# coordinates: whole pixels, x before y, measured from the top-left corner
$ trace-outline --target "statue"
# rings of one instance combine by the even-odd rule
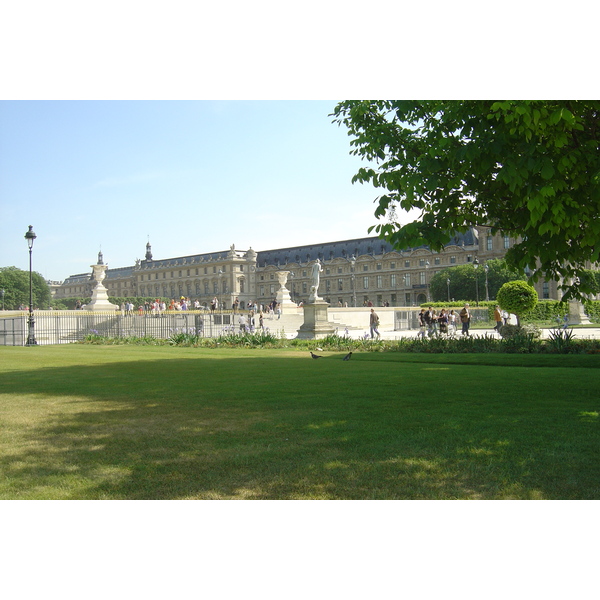
[[[320,299],[318,295],[318,290],[320,283],[320,274],[323,270],[321,265],[319,259],[316,260],[312,267],[311,274],[311,290],[308,301],[310,304]]]

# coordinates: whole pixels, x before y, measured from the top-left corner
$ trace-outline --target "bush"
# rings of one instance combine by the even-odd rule
[[[498,292],[496,300],[503,310],[513,313],[517,316],[518,325],[520,325],[520,316],[533,310],[538,302],[538,298],[536,290],[525,281],[518,280],[505,283]]]
[[[523,326],[506,324],[502,326],[499,332],[502,338],[511,338],[516,336],[525,335],[530,335],[534,339],[541,339],[542,330],[534,325],[528,324]]]

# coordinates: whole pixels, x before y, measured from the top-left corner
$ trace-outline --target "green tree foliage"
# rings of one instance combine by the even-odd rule
[[[517,316],[518,325],[520,326],[520,317],[535,308],[538,302],[538,296],[536,290],[525,281],[511,281],[503,285],[498,292],[496,299],[501,308]]]
[[[18,309],[20,305],[29,306],[29,271],[24,271],[12,266],[10,267],[0,267],[0,288],[5,290],[4,304],[7,310],[14,310]],[[45,279],[38,273],[32,272],[32,288],[33,308],[47,309],[50,305],[50,289]]]
[[[470,263],[446,268],[436,273],[430,280],[430,293],[433,301],[448,301],[448,287],[447,280],[450,279],[449,290],[451,299],[475,301],[477,294],[475,282],[477,277],[480,301],[486,298],[485,284],[486,278],[485,265],[479,265],[478,269],[474,269],[474,264]],[[508,281],[519,280],[526,280],[525,276],[510,268],[505,259],[491,259],[486,262],[488,269],[488,284],[489,298],[493,300],[501,286]]]
[[[455,232],[465,232],[470,226],[480,225],[520,240],[507,252],[506,259],[511,268],[521,271],[538,264],[531,281],[542,278],[568,281],[566,298],[592,292],[582,274],[586,261],[598,262],[600,256],[600,101],[344,101],[337,105],[333,114],[335,121],[348,127],[353,152],[371,163],[354,175],[353,182],[368,182],[386,191],[376,201],[375,215],[383,221],[375,227],[377,233],[400,249],[426,244],[438,252]],[[397,211],[418,209],[422,212],[417,220],[402,226],[396,222]]]

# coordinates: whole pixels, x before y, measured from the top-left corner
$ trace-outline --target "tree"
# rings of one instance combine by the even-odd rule
[[[0,267],[0,289],[5,289],[5,307],[7,310],[18,309],[20,305],[29,306],[29,271],[24,271],[12,266],[10,267]],[[40,273],[32,272],[32,288],[33,304],[34,308],[48,308],[51,296],[49,286]]]
[[[496,299],[501,308],[517,316],[517,325],[520,326],[520,317],[524,314],[534,309],[538,302],[538,296],[536,290],[525,281],[511,281],[503,285],[498,292]]]
[[[449,288],[451,298],[463,300],[476,300],[476,293],[475,278],[477,278],[480,299],[485,298],[485,265],[480,265],[478,269],[474,269],[473,263],[449,267],[438,272],[430,280],[430,294],[434,301],[447,301]],[[488,289],[490,299],[494,299],[501,286],[506,282],[520,279],[525,280],[525,276],[509,267],[504,259],[490,259],[485,263],[488,267]],[[450,284],[446,283],[449,278]]]
[[[519,240],[505,255],[509,265],[520,272],[533,267],[532,279],[564,280],[565,297],[578,297],[591,292],[581,274],[588,261],[599,262],[600,249],[600,101],[345,101],[336,105],[333,121],[347,126],[353,153],[370,162],[371,166],[360,168],[352,182],[369,182],[386,192],[376,199],[375,215],[384,222],[370,228],[401,250],[426,244],[437,252],[457,233],[479,224]],[[397,223],[397,210],[420,209],[419,219],[405,225]]]

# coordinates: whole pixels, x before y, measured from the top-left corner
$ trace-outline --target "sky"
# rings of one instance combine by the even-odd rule
[[[33,268],[47,279],[62,280],[71,274],[87,272],[101,249],[108,267],[128,266],[143,256],[149,239],[155,259],[237,248],[261,250],[363,237],[376,222],[373,202],[379,193],[371,186],[350,182],[362,162],[350,153],[350,139],[345,128],[331,122],[336,101],[0,101],[0,265],[28,269],[28,250],[24,235],[31,224],[37,236],[33,253]]]
[[[35,12],[17,2],[2,7],[0,16],[7,24],[0,39],[0,52],[11,59],[0,63],[0,265],[28,269],[29,257],[24,235],[31,224],[37,236],[34,246],[32,268],[50,280],[60,281],[70,275],[89,271],[101,249],[108,267],[128,266],[143,257],[148,240],[157,259],[236,248],[262,250],[364,237],[375,222],[373,203],[381,192],[368,185],[350,183],[363,162],[350,154],[350,137],[330,117],[338,99],[363,97],[386,98],[595,97],[597,89],[584,56],[595,56],[594,18],[580,23],[576,42],[591,45],[593,52],[573,52],[578,60],[569,60],[565,44],[545,46],[544,60],[535,62],[535,73],[526,58],[545,37],[544,30],[561,24],[560,16],[519,2],[520,20],[515,22],[510,11],[498,12],[470,0],[452,6],[434,1],[435,11],[406,5],[392,18],[397,3],[374,1],[368,11],[337,10],[334,3],[309,1],[300,9],[272,1],[206,7],[200,14],[196,4],[182,1],[170,12],[157,3],[107,1],[104,11],[93,11],[76,2],[59,0],[51,5],[38,1]],[[511,26],[511,43],[507,45],[503,30]],[[425,30],[409,26],[416,21],[427,25]],[[535,36],[528,27],[528,22],[536,22]],[[417,216],[399,215],[403,223]]]

